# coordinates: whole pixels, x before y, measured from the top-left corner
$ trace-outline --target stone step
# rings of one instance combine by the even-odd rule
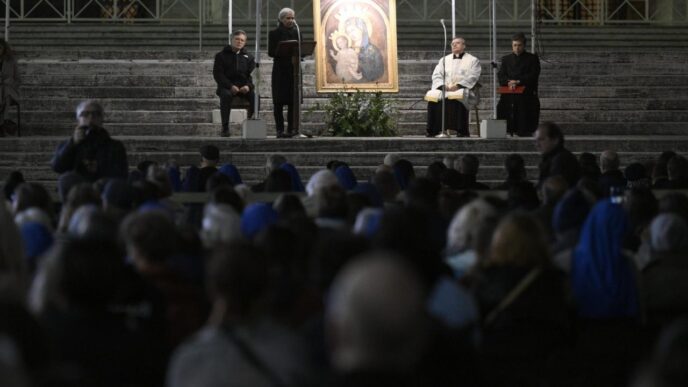
[[[143,26],[114,25],[107,23],[55,25],[49,30],[45,30],[46,23],[26,24],[16,22],[13,26],[13,38],[17,47],[25,49],[56,49],[60,47],[73,47],[77,45],[84,49],[100,49],[104,43],[111,47],[122,49],[132,47],[138,49],[153,47],[173,49],[196,46],[198,42],[198,26],[193,23],[176,23],[172,25],[161,25],[151,24]],[[686,47],[687,42],[685,29],[679,28],[628,26],[630,25],[601,27],[579,26],[571,27],[546,25],[540,28],[540,35],[542,43],[547,46],[560,47],[582,50],[602,50],[608,47],[616,47],[641,48],[645,50],[655,50],[670,47]],[[398,47],[419,47],[436,46],[441,40],[442,33],[434,21],[412,23],[402,21],[404,28],[398,28]],[[458,32],[466,37],[472,47],[489,47],[487,25],[471,26],[461,25]],[[220,47],[226,43],[225,25],[208,25],[203,27],[203,42],[205,46],[214,45]],[[513,28],[505,28],[498,31],[498,42],[507,42]],[[305,37],[312,37],[312,25],[305,19],[302,27]],[[245,28],[253,37],[253,26],[249,23],[234,25],[239,28]],[[39,25],[44,32],[43,36],[30,33],[36,30]],[[525,24],[517,24],[513,29],[527,29]],[[261,44],[265,45],[265,35]]]
[[[312,167],[325,166],[327,162],[335,159],[349,163],[353,165],[373,167],[381,164],[387,153],[371,151],[372,152],[317,152],[307,153],[281,152],[292,164],[302,167],[307,166]],[[466,154],[472,154],[478,157],[481,166],[501,167],[508,153],[500,152],[479,152],[465,151],[460,153],[454,152],[441,153],[433,152],[412,152],[400,153],[400,156],[411,160],[421,168],[418,172],[422,175],[426,166],[447,156],[461,157]],[[128,160],[132,167],[145,160],[150,160],[163,164],[171,160],[182,166],[194,165],[199,162],[199,155],[197,151],[190,150],[181,152],[129,152]],[[24,169],[28,166],[48,167],[51,155],[46,152],[10,152],[11,158],[0,160],[0,167]],[[259,166],[265,163],[266,153],[252,152],[222,152],[221,157],[221,163],[231,163],[240,167]],[[657,157],[657,153],[651,152],[643,152],[633,153],[619,152],[620,158],[626,164],[637,161],[642,162],[653,160]],[[524,158],[526,165],[535,166],[540,162],[540,154],[534,151],[518,153]],[[593,153],[598,158],[600,153]]]
[[[196,75],[211,74],[214,54],[208,51],[206,58],[179,60],[169,58],[136,60],[131,58],[119,59],[79,59],[69,58],[35,59],[19,57],[20,70],[25,74],[40,75],[84,74],[89,75],[96,73],[148,75]],[[585,61],[570,61],[565,57],[571,53],[561,55],[541,57],[541,67],[544,74],[553,72],[583,74],[592,71],[597,75],[615,74],[615,69],[623,69],[625,74],[645,75],[649,72],[655,75],[685,75],[685,69],[677,56],[646,61],[639,57],[629,58],[622,54],[596,59],[590,58]],[[429,58],[406,58],[407,55],[419,55],[415,53],[400,52],[397,63],[411,73],[424,73],[432,70],[439,60],[442,54],[428,53]],[[489,72],[489,53],[471,51],[481,62],[483,72]],[[261,67],[268,75],[272,69],[272,58],[261,55]],[[313,58],[306,58],[303,63],[304,73],[313,73],[315,64]],[[602,68],[599,64],[606,64]]]
[[[226,138],[195,136],[115,136],[125,144],[128,152],[186,152],[195,151],[205,144],[212,144],[218,146],[222,153],[235,152],[256,152],[265,154],[289,152],[297,153],[324,152],[335,153],[354,152],[363,153],[372,151],[382,153],[427,153],[432,152],[441,154],[460,152],[494,152],[511,153],[534,152],[534,139],[517,137],[501,139],[459,138],[436,139],[416,136],[381,138],[361,138],[321,137],[310,139],[285,139],[245,140],[235,137]],[[566,137],[566,147],[575,152],[591,152],[596,153],[609,149],[632,153],[660,152],[669,149],[683,153],[688,153],[688,134],[673,136],[660,135],[612,136],[603,135],[579,136],[571,135]],[[61,142],[65,140],[65,136],[40,136],[42,137],[0,138],[0,156],[10,153],[35,152],[46,152],[50,155]]]
[[[611,110],[585,111],[569,110],[546,110],[542,109],[540,121],[585,122],[593,121],[598,122],[688,122],[688,110],[671,111],[655,110],[631,111]],[[212,115],[210,111],[108,111],[107,116],[107,122],[138,123],[212,123]],[[74,116],[72,112],[34,111],[23,117],[27,125],[43,123],[57,124],[61,122],[74,122]],[[399,123],[413,122],[421,122],[426,120],[427,116],[426,112],[421,110],[399,110],[397,117]],[[324,111],[315,111],[311,113],[304,113],[303,121],[318,122],[324,122]],[[483,116],[487,115],[488,111],[483,111]]]
[[[26,180],[31,181],[41,180],[46,181],[56,179],[57,175],[50,169],[46,167],[44,168],[32,168],[29,170],[21,170]],[[246,166],[237,166],[244,182],[256,182],[261,181],[264,177],[264,167]],[[492,180],[497,181],[506,179],[506,174],[502,167],[485,166],[479,168],[478,180]],[[362,181],[367,181],[375,173],[377,166],[362,166],[353,164],[351,168],[356,176]],[[324,168],[324,166],[305,166],[297,168],[304,184],[306,184],[309,178],[316,172]],[[529,179],[537,179],[537,170],[533,167],[527,167],[528,175]],[[6,176],[16,169],[0,167],[0,176]],[[417,174],[423,177],[426,165],[417,164]],[[415,165],[416,161],[410,159]],[[134,168],[136,166],[131,166],[130,170]]]
[[[46,77],[60,77],[67,81],[72,78],[76,81],[84,80],[95,81],[106,77],[129,76],[141,77],[142,81],[147,77],[165,77],[178,76],[184,78],[195,77],[212,80],[212,59],[180,62],[159,60],[135,61],[128,60],[68,61],[45,61],[19,60],[20,69],[22,76],[32,76],[27,81],[31,82],[34,76],[38,76],[37,80],[43,81]],[[666,76],[682,78],[686,76],[685,69],[680,61],[674,62],[670,59],[646,63],[635,63],[615,62],[611,58],[606,62],[567,63],[556,60],[550,61],[543,60],[541,66],[543,79],[576,76],[583,80],[605,77],[620,78],[641,75],[646,76],[651,75],[651,80],[663,80]],[[436,58],[431,60],[398,60],[401,77],[423,76],[428,78],[439,60]],[[269,80],[272,69],[272,60],[266,60],[261,63],[261,75]],[[303,66],[304,76],[311,76],[315,73],[314,62],[308,59]],[[483,76],[490,74],[489,60],[484,58],[482,65]]]
[[[58,51],[52,50],[29,50],[16,52],[20,62],[50,65],[55,62],[98,63],[104,61],[119,61],[138,64],[145,63],[182,63],[202,62],[210,64],[214,55],[222,48],[163,50],[148,49],[144,50],[129,49],[125,50],[110,49],[82,50],[66,47],[61,47]],[[548,63],[557,64],[627,64],[639,65],[659,63],[681,64],[688,49],[679,48],[654,52],[650,55],[636,48],[622,47],[600,51],[590,51],[583,54],[563,48],[549,47],[545,53],[540,52],[541,64],[545,67]],[[398,50],[398,57],[400,62],[413,61],[436,63],[441,55],[441,50],[434,49],[430,50],[427,46],[411,49]],[[489,48],[478,49],[469,46],[469,52],[486,62],[490,55]],[[272,61],[262,47],[260,53],[260,60],[266,64]],[[497,49],[497,56],[509,54],[509,46]],[[313,58],[304,58],[304,65],[312,64]]]
[[[98,99],[117,98],[170,98],[174,99],[193,98],[216,99],[215,93],[216,87],[178,87],[174,86],[160,87],[120,87],[116,86],[106,87],[73,87],[67,88],[63,86],[25,86],[20,89],[23,97],[30,98],[66,98],[79,99],[94,98]],[[596,87],[576,85],[568,86],[540,84],[539,95],[543,98],[564,98],[571,97],[582,98],[586,97],[595,98],[646,98],[661,99],[688,98],[688,88],[682,85],[676,85],[664,87],[655,87],[651,86],[639,88],[630,86],[622,86]],[[403,98],[419,98],[424,95],[429,86],[425,84],[410,88],[403,87],[399,94],[394,95]],[[312,87],[304,87],[303,93],[306,102],[315,97],[323,97],[328,94],[314,92],[316,88]],[[267,85],[261,87],[261,95],[265,98],[271,95]],[[489,97],[489,85],[483,90],[483,100]]]
[[[199,75],[153,75],[145,76],[132,74],[128,75],[103,74],[81,75],[63,75],[22,76],[27,80],[23,83],[24,87],[53,85],[67,87],[150,87],[170,86],[179,87],[217,87],[210,73]],[[608,75],[571,75],[542,73],[539,80],[541,85],[556,85],[563,86],[586,85],[590,87],[631,86],[640,88],[645,87],[658,87],[682,85],[688,85],[688,74],[658,75],[646,75],[639,79],[636,74]],[[400,68],[399,88],[401,92],[421,88],[429,88],[432,68],[420,74],[404,73],[406,69]],[[268,92],[272,77],[267,73],[261,73],[262,83],[261,92]],[[305,88],[314,87],[315,81],[315,75],[306,73],[303,78]],[[489,74],[481,76],[480,81],[483,85],[487,85],[491,82]]]
[[[684,110],[688,104],[688,96],[682,99],[630,98],[556,98],[540,97],[541,109],[546,110],[601,110],[605,111],[614,110]],[[159,98],[103,99],[99,100],[106,112],[115,111],[191,111],[219,109],[219,98],[197,98],[189,99],[169,98],[163,99]],[[81,100],[73,98],[45,98],[31,96],[22,98],[23,111],[27,114],[34,111],[51,111],[72,112]],[[427,105],[423,102],[419,102],[419,97],[397,97],[394,105],[400,110],[412,110],[425,111]],[[303,110],[325,106],[329,99],[324,98],[307,98],[302,106]],[[261,98],[262,113],[267,114],[271,112],[270,108],[272,103],[270,98]],[[479,109],[486,112],[492,107],[490,98],[484,98],[479,105]]]
[[[683,122],[639,123],[579,122],[573,123],[557,121],[567,135],[615,135],[619,136],[630,135],[685,135],[688,131],[687,125]],[[127,124],[110,123],[106,125],[112,135],[121,136],[187,136],[192,135],[213,137],[219,135],[220,125],[208,123],[176,123],[142,124],[135,123]],[[22,121],[22,132],[24,136],[33,136],[56,135],[67,136],[71,134],[75,123],[68,123],[57,125],[25,125]],[[402,136],[415,136],[425,134],[426,122],[416,122],[399,124],[398,133]],[[327,129],[321,123],[303,122],[302,127],[305,132],[323,135],[328,135]],[[262,116],[268,119],[268,135],[275,135],[274,124],[267,114]],[[232,124],[231,130],[232,136],[240,136],[241,129],[239,124]],[[473,116],[470,126],[471,132],[478,134]],[[480,117],[489,117],[487,114]]]

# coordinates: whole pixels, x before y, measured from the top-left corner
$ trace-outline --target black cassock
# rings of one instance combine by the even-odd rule
[[[469,136],[469,111],[460,101],[447,99],[445,105],[445,129],[456,131],[458,135]],[[427,111],[427,133],[431,136],[435,136],[441,132],[442,105],[441,102],[428,102]]]
[[[287,28],[280,22],[277,28],[269,32],[268,41],[268,55],[274,58],[272,73],[272,95],[274,107],[274,116],[276,124],[276,129],[278,134],[284,131],[283,105],[287,105],[288,111],[288,132],[292,132],[291,128],[294,120],[293,115],[293,66],[291,57],[280,57],[276,56],[276,48],[279,42],[290,40],[297,40],[298,36],[296,28]]]
[[[525,52],[518,56],[512,53],[502,58],[498,74],[500,86],[506,86],[509,80],[519,80],[521,86],[525,86],[524,94],[501,94],[497,107],[497,118],[507,120],[507,133],[530,136],[537,128],[539,122],[540,106],[538,95],[538,80],[540,72],[540,63],[537,55]]]

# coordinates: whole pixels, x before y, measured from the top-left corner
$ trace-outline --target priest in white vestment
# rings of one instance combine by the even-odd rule
[[[425,98],[428,102],[428,114],[427,137],[434,137],[442,131],[442,108],[441,104],[443,90],[445,99],[445,129],[455,131],[458,137],[468,137],[469,112],[468,108],[477,104],[477,96],[470,90],[475,87],[479,80],[481,72],[481,68],[479,60],[471,54],[465,52],[466,45],[463,37],[454,37],[451,43],[452,53],[441,59],[435,68],[432,75],[432,89],[426,94]]]

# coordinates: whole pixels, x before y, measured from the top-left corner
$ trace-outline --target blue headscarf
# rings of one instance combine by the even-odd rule
[[[358,214],[354,226],[354,233],[362,235],[369,239],[373,238],[379,230],[382,217],[384,213],[381,208],[373,208],[370,207],[362,209]]]
[[[20,231],[28,264],[32,271],[36,268],[38,262],[36,261],[53,245],[53,236],[50,230],[44,225],[38,222],[31,221],[21,224]]]
[[[628,216],[620,205],[607,200],[602,200],[595,205],[584,224],[579,242],[574,251],[571,270],[571,281],[573,294],[577,302],[579,315],[583,317],[596,319],[634,317],[638,315],[639,309],[636,281],[630,262],[622,253],[623,239],[629,227]]]
[[[241,218],[241,228],[242,232],[247,239],[251,240],[261,231],[267,227],[277,222],[278,218],[278,214],[272,207],[272,206],[266,203],[253,203],[245,208]]]
[[[227,163],[222,166],[219,170],[219,172],[230,178],[231,181],[233,185],[243,184],[243,182],[238,170],[233,164]]]
[[[289,163],[282,163],[279,168],[289,173],[292,187],[292,191],[299,192],[305,192],[305,188],[301,180],[299,173],[293,165]]]
[[[371,206],[376,207],[383,207],[384,201],[376,186],[374,184],[366,182],[358,183],[353,190],[353,192],[364,194],[370,201]]]
[[[182,189],[182,184],[181,173],[179,167],[175,165],[167,167],[167,174],[170,180],[171,185],[174,192],[180,192]]]
[[[590,205],[583,194],[579,189],[575,188],[568,191],[557,204],[554,209],[552,217],[552,227],[554,232],[561,233],[574,229],[578,229],[582,226],[586,219],[590,210]]]
[[[340,184],[344,189],[348,191],[354,189],[357,184],[357,180],[355,176],[349,166],[345,165],[338,166],[335,171],[335,174]]]

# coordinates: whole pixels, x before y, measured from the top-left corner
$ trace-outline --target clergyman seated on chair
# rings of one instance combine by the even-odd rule
[[[481,72],[481,68],[479,60],[471,54],[465,52],[466,45],[463,37],[455,37],[451,43],[452,53],[441,59],[434,69],[432,76],[432,89],[427,93],[425,98],[428,102],[428,108],[427,137],[433,137],[446,129],[455,130],[458,137],[469,137],[469,111],[466,107],[477,104],[477,97],[470,91],[478,82]],[[445,127],[442,129],[442,97],[445,97]]]
[[[247,114],[248,118],[252,117],[255,109],[254,102],[254,87],[251,75],[256,66],[254,57],[245,50],[247,35],[243,30],[237,30],[232,33],[231,40],[231,45],[227,46],[220,52],[216,54],[214,61],[213,76],[217,84],[217,89],[216,93],[220,98],[221,116],[222,130],[221,135],[225,137],[229,136],[229,119],[233,98],[241,98],[247,100],[249,104]]]

